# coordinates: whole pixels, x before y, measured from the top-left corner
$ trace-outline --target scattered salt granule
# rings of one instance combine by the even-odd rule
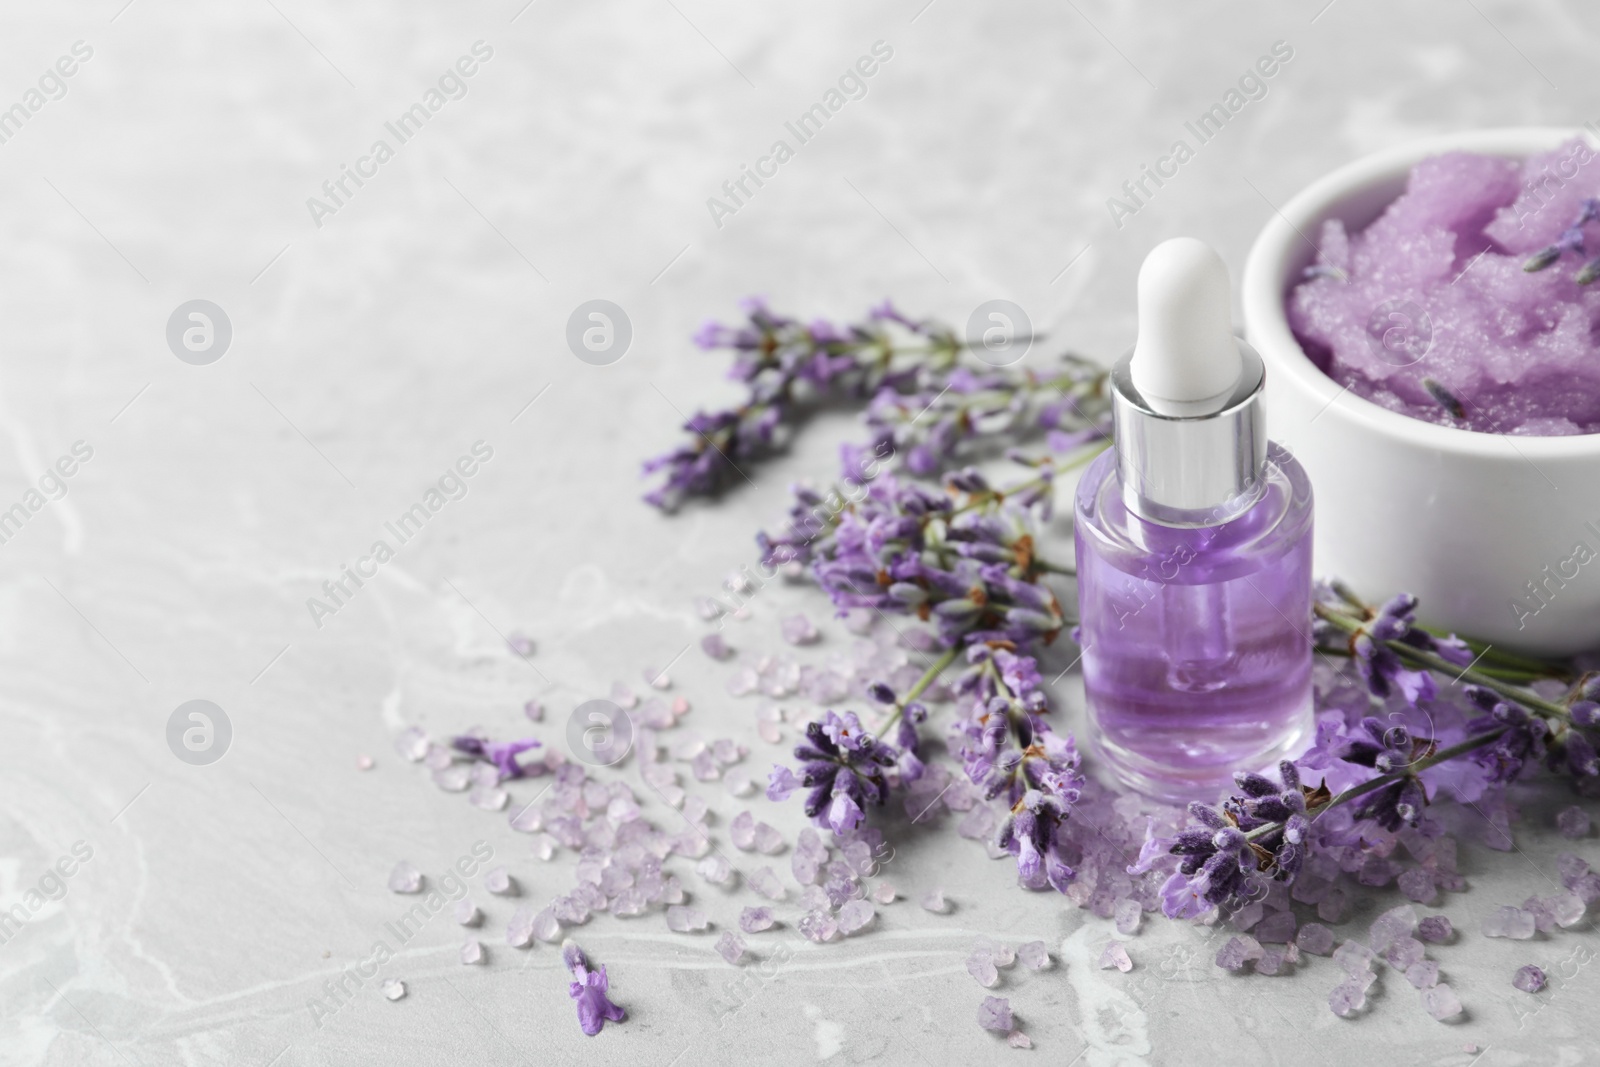
[[[543,721],[544,715],[544,706],[538,699],[530,699],[525,703],[523,708],[526,718],[533,722],[539,722]]]
[[[1293,941],[1296,933],[1296,920],[1292,911],[1272,912],[1256,926],[1253,934],[1259,942],[1285,944]]]
[[[1359,977],[1371,972],[1374,955],[1368,947],[1352,940],[1345,940],[1333,954],[1334,961],[1349,975]]]
[[[675,932],[683,932],[700,931],[706,929],[708,922],[703,912],[693,907],[681,905],[667,907],[666,914],[667,927]]]
[[[1424,868],[1407,869],[1399,876],[1398,885],[1402,893],[1413,902],[1421,904],[1429,904],[1438,898],[1438,889],[1432,872]]]
[[[517,655],[524,657],[532,655],[534,651],[534,644],[531,639],[520,633],[514,631],[509,636],[507,641],[509,649]]]
[[[996,1032],[1009,1034],[1015,1027],[1011,1008],[1007,999],[989,996],[983,999],[978,1008],[978,1023],[982,1028]]]
[[[876,913],[872,905],[864,899],[856,898],[847,901],[839,910],[837,916],[838,927],[841,933],[850,935],[864,928],[872,922]]]
[[[367,755],[363,754],[358,756],[356,763],[358,769],[365,771],[372,769],[375,765],[374,759]]]
[[[1024,943],[1017,948],[1016,953],[1018,959],[1028,968],[1035,971],[1043,969],[1049,962],[1049,957],[1045,941],[1036,940]]]
[[[751,851],[754,847],[754,833],[755,819],[750,811],[742,811],[731,820],[728,827],[729,838],[736,847],[743,851]]]
[[[1295,941],[1299,948],[1307,952],[1325,956],[1331,953],[1335,940],[1334,935],[1328,927],[1318,923],[1306,923],[1297,933]]]
[[[547,907],[539,912],[532,921],[532,932],[535,937],[547,943],[554,943],[561,938],[561,930],[559,921],[556,917],[552,908]]]
[[[709,883],[717,885],[725,885],[729,883],[733,873],[732,866],[726,858],[719,854],[713,854],[702,860],[697,867],[697,871],[701,877]]]
[[[412,894],[421,892],[423,877],[419,869],[407,861],[402,860],[394,867],[388,880],[388,887],[393,893]]]
[[[410,727],[405,730],[396,738],[395,745],[396,751],[404,758],[411,762],[421,761],[428,753],[430,743],[425,733],[419,727]]]
[[[483,876],[482,883],[485,890],[494,895],[515,895],[515,883],[503,865],[492,869]]]
[[[1573,893],[1567,893],[1547,899],[1557,926],[1565,928],[1575,925],[1584,917],[1587,906],[1581,898]]]
[[[548,833],[538,833],[533,840],[533,853],[540,860],[547,861],[552,858],[558,845],[556,839]]]
[[[1484,936],[1495,938],[1528,939],[1534,935],[1536,928],[1535,918],[1527,912],[1514,906],[1506,905],[1498,908],[1484,921],[1482,931]]]
[[[670,677],[664,669],[658,669],[650,664],[642,668],[642,676],[647,685],[659,690],[665,690],[671,687]]]
[[[520,948],[528,947],[532,943],[535,912],[531,907],[520,907],[514,913],[508,923],[505,936],[507,943],[513,947]]]
[[[1561,811],[1556,818],[1556,823],[1559,831],[1564,837],[1575,839],[1587,836],[1591,828],[1591,822],[1589,816],[1581,807],[1571,806]]]
[[[469,965],[482,964],[485,960],[485,949],[481,942],[475,939],[468,939],[463,945],[460,952],[460,960],[463,965]]]
[[[1122,942],[1113,939],[1106,945],[1099,958],[1099,965],[1101,969],[1108,969],[1114,967],[1124,973],[1131,971],[1133,964]]]
[[[971,953],[966,961],[966,968],[968,972],[978,983],[986,988],[993,988],[999,982],[999,975],[994,962],[990,954],[986,949],[978,948]]]
[[[1547,981],[1545,972],[1537,966],[1529,964],[1519,968],[1515,973],[1512,984],[1518,989],[1528,993],[1537,993],[1545,987]]]
[[[1406,904],[1382,913],[1371,925],[1368,939],[1370,948],[1374,954],[1384,954],[1391,944],[1399,939],[1409,937],[1415,929],[1418,921],[1414,907]]]
[[[731,931],[725,931],[716,943],[715,949],[729,964],[738,965],[745,956],[747,946],[743,938]]]
[[[1123,898],[1117,902],[1114,912],[1116,930],[1121,934],[1128,936],[1134,935],[1138,930],[1141,924],[1143,911],[1139,902],[1131,898]]]
[[[1007,1036],[1007,1042],[1010,1047],[1021,1049],[1032,1049],[1032,1043],[1028,1035],[1019,1030],[1013,1030]]]
[[[881,882],[874,886],[871,894],[873,899],[880,904],[888,904],[894,902],[897,897],[896,891],[890,883]]]
[[[764,866],[757,869],[746,877],[746,881],[749,886],[762,896],[770,900],[779,901],[783,900],[786,894],[785,888],[771,867]]]
[[[479,925],[482,920],[482,913],[473,901],[469,898],[463,898],[455,904],[454,913],[455,920],[459,925],[471,927]]]
[[[772,909],[764,907],[747,907],[742,910],[739,921],[740,927],[745,933],[755,933],[769,929],[773,924]]]
[[[1443,915],[1424,917],[1418,924],[1416,933],[1418,938],[1424,942],[1441,943],[1449,940],[1453,933],[1453,926],[1450,919]]]
[[[1422,990],[1423,1005],[1428,1014],[1437,1020],[1444,1020],[1459,1014],[1463,1008],[1460,1000],[1448,984],[1441,983]]]
[[[948,903],[941,889],[936,888],[925,892],[919,899],[919,903],[922,908],[930,912],[941,914],[948,910]]]
[[[387,979],[382,984],[381,988],[384,996],[391,1001],[397,1001],[405,997],[407,992],[404,982],[396,979]]]
[[[1436,961],[1423,960],[1408,967],[1405,972],[1406,979],[1415,987],[1419,989],[1425,989],[1437,984],[1439,976],[1439,968]]]
[[[1264,953],[1262,946],[1255,938],[1247,934],[1241,934],[1230,937],[1218,951],[1215,962],[1221,968],[1231,971],[1239,971],[1246,962],[1260,959]]]
[[[784,640],[793,645],[804,645],[813,643],[817,640],[819,635],[815,626],[808,617],[803,614],[796,614],[782,619],[780,623],[780,631]]]
[[[820,943],[829,940],[835,936],[839,925],[834,917],[825,911],[811,911],[801,918],[797,926],[799,932],[809,940]]]
[[[1272,976],[1277,975],[1287,967],[1288,952],[1293,948],[1275,944],[1270,947],[1265,947],[1262,958],[1255,962],[1254,969],[1257,974]]]
[[[764,822],[758,822],[755,827],[753,841],[756,850],[767,855],[773,855],[783,851],[785,843],[782,833],[770,825]]]
[[[1331,991],[1328,1002],[1331,1010],[1340,1017],[1348,1017],[1363,1007],[1366,1000],[1366,985],[1359,978],[1347,978]]]
[[[1247,931],[1262,919],[1264,912],[1264,906],[1260,901],[1254,901],[1237,910],[1230,918],[1230,923],[1236,930]]]

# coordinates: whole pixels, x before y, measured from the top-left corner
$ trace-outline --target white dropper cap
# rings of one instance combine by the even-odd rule
[[[1148,254],[1139,272],[1137,289],[1138,331],[1129,369],[1134,386],[1154,406],[1186,406],[1224,399],[1234,390],[1244,370],[1239,343],[1232,330],[1230,277],[1225,263],[1210,246],[1195,238],[1179,237],[1162,242]]]
[[[1210,527],[1230,520],[1258,499],[1266,461],[1267,442],[1261,398],[1265,377],[1260,357],[1232,332],[1229,272],[1213,248],[1193,238],[1176,238],[1158,245],[1145,259],[1138,277],[1138,334],[1133,349],[1112,367],[1112,414],[1123,500],[1129,510],[1145,519],[1173,527]]]

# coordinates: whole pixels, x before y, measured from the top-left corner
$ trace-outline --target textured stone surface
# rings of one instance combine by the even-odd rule
[[[1317,957],[1286,981],[1218,971],[1207,934],[1146,915],[1129,975],[1094,965],[1113,924],[1031,892],[947,821],[899,839],[887,873],[904,897],[855,938],[810,945],[791,902],[750,948],[777,976],[732,1000],[717,984],[735,975],[710,949],[757,895],[702,895],[690,861],[674,868],[718,933],[672,935],[660,914],[592,917],[580,937],[638,1020],[583,1038],[552,945],[501,949],[512,912],[571,892],[575,856],[507,826],[546,782],[509,780],[500,813],[441,791],[391,744],[405,726],[536,737],[563,751],[571,711],[658,664],[694,706],[678,730],[747,744],[756,777],[793,745],[756,736],[758,699],[724,695],[734,671],[778,650],[822,664],[854,640],[806,589],[773,582],[724,633],[735,654],[722,664],[689,647],[707,632],[691,603],[755,557],[752,533],[782,512],[790,480],[833,475],[844,424],[827,418],[718,505],[664,520],[637,503],[639,460],[678,443],[681,413],[727,401],[726,363],[687,344],[693,329],[753,291],[800,315],[853,316],[885,297],[960,327],[982,300],[1015,299],[1049,335],[1028,365],[1067,347],[1110,360],[1132,343],[1134,272],[1149,246],[1180,232],[1215,242],[1236,275],[1274,204],[1356,155],[1448,129],[1600,118],[1600,14],[1578,3],[1477,4],[1510,40],[1459,3],[1313,4],[950,3],[577,4],[507,3],[167,4],[12,5],[0,19],[6,107],[78,39],[96,54],[0,151],[0,462],[7,507],[79,438],[95,449],[69,488],[0,548],[0,771],[7,906],[81,838],[94,847],[66,894],[4,946],[0,1047],[19,1063],[267,1064],[512,1062],[713,1063],[872,1061],[986,1063],[1009,1051],[973,1023],[982,994],[961,964],[977,936],[1047,940],[1058,965],[1004,976],[1019,1021],[1047,1062],[1124,1062],[1272,1062],[1305,1037],[1322,1063],[1353,1061],[1376,1047],[1396,1063],[1433,1062],[1469,1041],[1541,1062],[1581,1062],[1592,1048],[1593,967],[1518,1031],[1508,970],[1546,948],[1555,962],[1589,933],[1513,945],[1476,935],[1491,905],[1550,893],[1559,847],[1555,813],[1529,803],[1516,854],[1463,846],[1472,889],[1432,903],[1470,933],[1440,951],[1466,1012],[1436,1028],[1398,975],[1349,1023],[1327,1011],[1338,967]],[[523,898],[482,897],[487,964],[465,969],[448,902],[403,947],[386,931],[481,840],[516,879]],[[305,204],[482,37],[495,58],[319,230]],[[719,230],[704,205],[881,38],[895,58]],[[1119,230],[1104,207],[1281,37],[1296,57]],[[315,626],[305,606],[480,438],[495,457],[335,615]],[[580,364],[563,341],[572,309],[598,296],[622,304],[635,327],[631,351],[609,368]],[[179,363],[162,336],[171,311],[193,297],[217,301],[233,322],[232,348],[210,367]],[[231,716],[232,749],[209,767],[175,759],[163,733],[173,708],[201,697]],[[719,806],[710,833],[733,859],[726,822],[747,806],[795,841],[800,804],[733,799],[683,766],[678,786]],[[318,1027],[306,1006],[382,940],[403,953]],[[621,772],[660,826],[682,823],[628,763]],[[802,611],[824,632],[816,646],[788,647],[778,621]],[[1052,687],[1063,729],[1082,724],[1076,674]],[[423,871],[422,895],[390,894],[386,878],[401,858]],[[1063,639],[1040,667],[1054,679],[1077,654]],[[931,915],[917,903],[938,885],[952,907]],[[411,995],[390,1005],[378,985],[404,979]],[[534,644],[526,659],[506,646],[514,631]],[[1366,911],[1337,934],[1364,936]]]

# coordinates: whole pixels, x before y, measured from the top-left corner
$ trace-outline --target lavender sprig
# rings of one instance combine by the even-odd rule
[[[1078,433],[1105,434],[1104,368],[1068,355],[1063,372],[1045,377],[1024,369],[957,366],[967,344],[948,325],[908,317],[886,302],[870,311],[866,322],[842,327],[820,320],[807,323],[774,313],[759,299],[742,302],[748,320],[735,328],[708,322],[694,337],[703,349],[730,349],[736,354],[729,376],[746,385],[746,399],[726,410],[696,413],[683,426],[693,436],[684,445],[643,465],[645,474],[665,473],[665,481],[644,499],[669,511],[691,496],[712,496],[741,478],[741,465],[781,448],[785,436],[820,400],[846,397],[868,401],[866,419],[871,435],[866,445],[845,447],[846,477],[862,481],[861,463],[893,459],[914,476],[935,477],[957,462],[967,444],[1032,426],[1048,431],[1053,446],[1064,449]]]

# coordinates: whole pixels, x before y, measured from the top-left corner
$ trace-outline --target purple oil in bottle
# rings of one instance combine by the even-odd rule
[[[1312,493],[1304,470],[1284,449],[1271,444],[1256,497],[1218,525],[1189,528],[1162,525],[1133,514],[1125,506],[1115,450],[1107,450],[1085,473],[1076,497],[1076,536],[1083,671],[1093,744],[1101,760],[1125,782],[1145,794],[1171,801],[1212,800],[1232,785],[1233,771],[1264,769],[1304,748],[1311,732]]]

